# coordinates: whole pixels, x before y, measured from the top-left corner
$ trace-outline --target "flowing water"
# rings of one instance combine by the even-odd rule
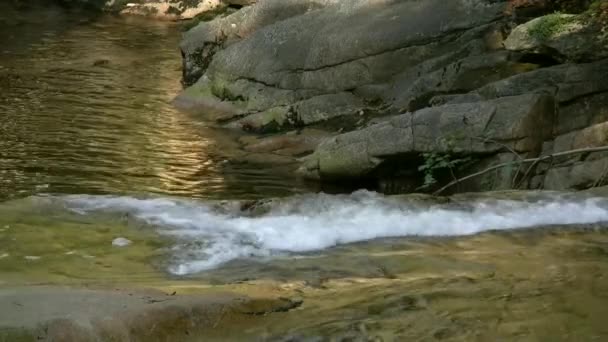
[[[0,7],[0,288],[31,285],[117,286],[166,287],[180,291],[212,285],[250,295],[278,296],[297,295],[305,299],[302,310],[286,316],[257,315],[252,319],[229,321],[213,338],[250,340],[258,336],[340,335],[346,338],[383,338],[387,340],[496,340],[497,335],[507,340],[605,340],[608,336],[603,319],[608,313],[608,199],[598,194],[512,193],[442,199],[416,195],[389,197],[365,191],[347,195],[313,194],[290,173],[232,161],[240,152],[234,133],[215,128],[200,119],[174,109],[169,103],[180,90],[179,28],[177,24],[107,16],[92,16],[55,9],[8,12]]]
[[[133,194],[142,192],[205,198],[240,197],[259,197],[297,193],[305,188],[290,174],[273,172],[254,165],[227,162],[237,151],[233,137],[173,108],[170,103],[180,90],[181,62],[178,48],[181,32],[178,24],[104,16],[69,15],[58,9],[23,13],[0,20],[0,161],[0,199],[19,197],[37,193]]]

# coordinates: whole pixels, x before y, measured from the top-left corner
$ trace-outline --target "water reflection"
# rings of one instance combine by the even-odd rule
[[[27,17],[18,24],[3,27],[3,50],[0,54],[0,199],[40,192],[75,193],[132,193],[151,192],[199,197],[256,197],[287,194],[300,190],[293,176],[276,175],[253,166],[230,167],[222,162],[230,155],[231,138],[227,133],[212,129],[171,107],[169,102],[181,89],[179,78],[181,65],[177,48],[181,36],[177,24],[155,22],[132,18],[105,17],[92,19],[65,17],[55,20],[47,20],[42,28],[34,24],[35,20]]]

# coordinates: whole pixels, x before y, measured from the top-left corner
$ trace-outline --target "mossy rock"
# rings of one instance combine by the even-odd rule
[[[545,41],[563,33],[570,31],[574,28],[581,26],[578,16],[558,13],[554,13],[540,18],[534,22],[534,24],[529,27],[528,32],[530,36],[538,40]]]
[[[561,62],[590,62],[600,60],[608,57],[608,47],[602,25],[598,25],[587,13],[578,15],[554,13],[530,21],[515,28],[506,40],[505,45],[507,50],[536,54],[546,55]]]

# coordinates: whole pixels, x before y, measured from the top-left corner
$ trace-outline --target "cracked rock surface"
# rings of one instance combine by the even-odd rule
[[[438,183],[445,183],[494,165],[561,152],[569,145],[562,142],[576,135],[590,135],[585,129],[592,127],[598,137],[606,119],[608,85],[604,76],[607,72],[606,30],[601,19],[601,7],[588,1],[572,1],[562,11],[573,10],[568,14],[553,15],[546,2],[516,3],[498,0],[411,1],[401,0],[261,0],[230,15],[200,24],[185,34],[181,47],[184,60],[184,83],[191,86],[175,99],[176,104],[224,127],[266,136],[300,131],[304,128],[325,131],[328,138],[318,146],[313,154],[303,157],[299,175],[324,182],[346,179],[384,192],[384,183],[393,193],[419,190],[425,176],[420,170],[429,154],[467,161],[458,167],[437,175]],[[607,159],[600,152],[535,164],[530,170],[504,170],[467,182],[460,191],[497,190],[514,188],[581,189],[600,184]],[[594,138],[575,145],[582,149],[608,145],[608,139]],[[593,166],[582,176],[585,165]],[[494,128],[481,127],[482,122]],[[407,186],[396,184],[404,180]]]

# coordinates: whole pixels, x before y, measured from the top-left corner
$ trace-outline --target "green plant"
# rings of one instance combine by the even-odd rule
[[[601,34],[603,39],[608,39],[608,2],[603,0],[597,0],[592,3],[587,11],[583,15],[585,19],[590,21],[592,25],[596,25],[600,28]]]
[[[424,182],[420,189],[426,189],[437,183],[436,174],[444,170],[448,170],[453,173],[453,169],[463,164],[467,163],[471,160],[469,157],[457,158],[448,153],[428,152],[430,153],[423,153],[422,156],[424,160],[424,163],[418,167],[418,171],[421,171],[424,175]]]
[[[559,33],[564,31],[568,24],[575,22],[579,18],[575,15],[569,15],[563,14],[559,12],[554,13],[537,19],[536,24],[531,27],[529,31],[530,35],[535,38],[541,40],[546,40]]]

